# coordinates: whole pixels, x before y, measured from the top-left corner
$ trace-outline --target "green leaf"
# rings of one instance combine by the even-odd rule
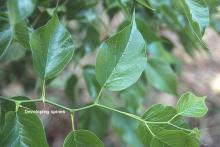
[[[124,28],[124,29],[108,39],[100,46],[96,61],[96,77],[100,85],[112,91],[119,91],[125,89],[135,83],[139,78],[144,69],[146,60],[145,53],[145,49],[146,47],[145,42],[142,36],[136,27],[135,16],[134,14],[131,24]]]
[[[97,134],[98,137],[104,137],[104,136],[107,132],[109,121],[109,116],[107,112],[99,108],[96,107],[94,108],[89,109],[89,111],[82,111],[80,114],[79,118],[80,122],[79,127],[88,130],[90,130],[96,134]]]
[[[193,94],[194,93],[189,92],[184,94],[180,97],[180,98],[177,104],[176,108],[179,115],[191,117],[202,117],[207,113],[208,109],[205,103],[205,98],[207,97],[198,97]]]
[[[7,1],[7,5],[9,12],[9,16],[11,24],[14,25],[19,22],[26,19],[27,17],[31,15],[31,14],[35,8],[37,1],[38,0],[21,0],[23,1],[17,0],[9,0]]]
[[[145,71],[145,75],[149,83],[149,84],[153,86],[159,90],[176,95],[177,93],[177,86],[176,75],[171,68],[169,64],[158,59],[150,59],[146,65]]]
[[[5,116],[7,112],[11,111],[15,111],[16,107],[15,103],[11,101],[7,100],[0,99],[0,119],[1,117],[0,122],[0,131],[3,127],[5,122]],[[21,105],[28,108],[30,108],[28,109],[36,110],[36,107],[34,103],[25,103]],[[28,100],[30,99],[24,96],[15,96],[17,97],[13,97],[9,99],[20,100]]]
[[[7,3],[8,12],[9,16],[9,20],[11,25],[11,29],[13,33],[13,40],[15,40],[23,45],[25,48],[30,49],[29,40],[29,33],[28,28],[26,24],[26,20],[28,16],[30,16],[32,12],[33,12],[37,2],[37,0],[26,0],[22,1],[18,0],[8,0]]]
[[[203,0],[182,0],[183,5],[186,16],[193,30],[194,30],[197,35],[199,34],[200,37],[202,37],[201,35],[203,34],[205,29],[209,24],[209,9],[207,3]]]
[[[12,147],[20,147],[24,146],[33,147],[39,146],[44,147],[48,147],[46,137],[42,123],[38,116],[34,114],[26,114],[24,110],[20,108],[18,112],[9,112],[6,114],[6,118],[5,125],[3,129],[2,136],[4,136],[2,139],[1,137],[0,146],[5,147],[9,146]]]
[[[70,133],[69,134],[66,138],[64,142],[64,143],[63,147],[104,147],[104,145],[98,137],[93,133],[89,131],[85,130],[76,130]]]
[[[29,38],[29,31],[27,26],[25,22],[23,21],[22,21],[18,23],[14,26],[14,40],[18,42],[22,45],[27,49],[30,49]]]
[[[6,16],[2,14],[0,16],[0,58],[1,56],[5,50],[10,44],[12,36],[12,29],[11,31],[10,25],[8,21]]]
[[[45,80],[53,78],[58,75],[59,72],[61,72],[71,59],[73,55],[74,51],[74,46],[73,41],[70,34],[61,23],[60,23],[57,15],[54,15],[49,21],[46,25],[38,29],[31,34],[30,43],[32,51],[34,67],[41,79]]]
[[[147,122],[152,122],[150,123],[144,124],[146,123],[140,123],[138,127],[138,132],[141,140],[146,146],[150,146],[150,144],[154,138],[154,137],[150,131],[150,130],[156,135],[162,131],[167,130],[179,130],[179,128],[183,129],[185,133],[189,134],[189,132],[184,130],[185,129],[189,128],[188,127],[186,123],[182,118],[181,116],[177,116],[177,112],[176,109],[170,106],[166,106],[161,104],[158,104],[151,106],[144,114],[141,118]],[[156,144],[160,144],[160,142],[155,142]]]
[[[0,62],[7,63],[18,60],[19,59],[25,55],[26,51],[26,49],[19,43],[15,41],[12,41],[8,48],[5,50],[0,59]]]
[[[145,7],[150,9],[153,10],[155,9],[151,8],[147,0],[136,0],[136,1]]]
[[[196,140],[189,135],[183,132],[184,131],[174,130],[163,130],[154,137],[151,142],[150,147],[162,147],[160,146],[167,147],[197,147],[199,146],[197,140]]]
[[[166,106],[161,104],[158,104],[151,106],[144,114],[142,117],[142,118],[147,121],[160,122],[166,122],[168,121],[177,114],[177,111],[171,106]]]
[[[83,69],[83,73],[84,79],[86,83],[87,88],[89,93],[92,98],[96,98],[97,97],[99,92],[101,88],[99,84],[96,79],[95,74],[95,67],[90,65],[86,65],[88,66],[84,66]]]

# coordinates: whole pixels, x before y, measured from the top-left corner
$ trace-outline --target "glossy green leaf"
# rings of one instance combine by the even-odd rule
[[[64,143],[63,147],[104,147],[104,145],[98,137],[93,133],[89,131],[85,130],[76,130],[70,133],[69,134],[66,138],[64,142]]]
[[[129,25],[119,32],[107,40],[100,46],[96,61],[96,77],[100,85],[112,91],[119,91],[125,89],[135,83],[139,78],[144,69],[146,60],[145,53],[145,49],[146,47],[145,42],[142,36],[136,27],[135,16],[133,16],[133,19],[130,25]]]
[[[87,89],[89,93],[92,98],[96,98],[97,97],[99,92],[101,88],[99,84],[96,79],[95,74],[95,67],[90,65],[86,65],[88,66],[84,66],[83,69],[83,73],[84,79],[86,83]]]
[[[177,86],[176,75],[171,68],[169,64],[158,59],[150,59],[146,65],[145,71],[145,75],[149,83],[149,84],[153,86],[159,90],[169,93],[173,94],[177,94]]]
[[[182,0],[185,13],[190,24],[193,29],[197,35],[200,34],[199,37],[203,34],[205,29],[209,24],[209,9],[207,3],[206,4],[205,0]]]
[[[189,92],[184,94],[180,97],[180,98],[177,104],[176,108],[179,115],[191,117],[201,117],[205,115],[207,113],[208,109],[205,103],[205,98],[207,97],[198,97],[193,94],[194,93]]]
[[[34,147],[39,146],[44,147],[48,147],[46,137],[42,123],[38,116],[34,114],[26,114],[24,110],[20,108],[18,112],[8,112],[6,115],[5,125],[3,129],[2,136],[4,136],[0,141],[0,146],[5,147],[9,147],[7,146],[14,147],[24,147],[22,146]]]
[[[59,21],[57,15],[54,15],[49,21],[46,25],[38,29],[31,34],[30,43],[32,51],[34,67],[41,79],[50,79],[58,75],[70,61],[73,55],[74,51],[74,46],[73,41],[70,34],[65,28]]]

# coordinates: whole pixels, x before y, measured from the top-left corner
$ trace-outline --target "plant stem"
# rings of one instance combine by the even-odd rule
[[[70,114],[71,118],[72,130],[74,131],[75,130],[74,125],[74,113],[72,113]]]
[[[45,80],[43,80],[42,91],[42,93],[41,98],[44,104],[45,104]]]
[[[53,105],[57,107],[65,110],[69,112],[73,112],[72,111],[71,109],[64,106],[56,103],[52,101],[45,99],[45,103],[47,103]]]
[[[102,87],[99,92],[98,96],[96,98],[94,103],[97,104],[99,103],[99,100],[101,96],[103,89],[103,87]]]
[[[145,122],[143,119],[138,116],[137,116],[133,114],[118,110],[119,109],[115,109],[104,105],[99,104],[95,104],[99,107],[101,107],[115,112],[120,113],[124,115],[128,116],[139,121],[144,122]]]
[[[124,115],[139,121],[145,123],[146,126],[153,136],[155,136],[155,134],[151,131],[149,126],[147,125],[150,124],[167,124],[172,126],[178,129],[183,130],[189,132],[191,132],[191,130],[187,129],[177,126],[176,125],[171,123],[171,121],[175,119],[178,115],[179,114],[177,114],[167,122],[155,122],[147,121],[136,115],[126,112],[113,108],[100,104],[96,103],[98,102],[93,102],[95,103],[83,107],[72,109],[56,103],[52,101],[45,99],[45,103],[47,103],[51,105],[53,105],[57,107],[67,111],[68,111],[72,116],[74,112],[76,112],[88,109],[96,106],[99,107],[113,111]],[[24,103],[35,102],[43,102],[43,100],[42,99],[28,100],[20,100],[8,99],[4,97],[0,97],[0,99],[8,100],[20,105],[20,104]],[[72,119],[73,115],[72,117],[71,115],[71,121]],[[73,126],[74,125],[75,124],[72,123]],[[101,89],[100,92],[98,93],[101,93]],[[100,97],[99,95],[97,98]],[[73,127],[74,130],[74,126]]]

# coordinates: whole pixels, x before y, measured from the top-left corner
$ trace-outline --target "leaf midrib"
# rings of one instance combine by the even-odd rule
[[[110,75],[106,78],[105,82],[102,87],[105,87],[107,82],[111,77],[113,75],[113,71],[115,71],[116,67],[117,67],[120,60],[124,55],[123,53],[126,51],[128,46],[130,42],[129,41],[131,37],[132,32],[134,28],[133,27],[133,22],[134,24],[133,20],[132,23],[128,25],[128,26],[122,30],[121,31],[121,32],[127,28],[128,27],[131,27],[131,29],[129,33],[129,37],[125,46],[124,52],[122,52],[122,53],[118,59],[115,65],[115,66],[111,71]]]

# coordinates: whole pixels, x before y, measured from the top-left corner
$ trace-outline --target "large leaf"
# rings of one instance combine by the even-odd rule
[[[205,115],[207,113],[208,109],[205,103],[205,98],[207,97],[198,97],[193,94],[194,93],[189,92],[184,94],[180,97],[180,98],[177,104],[176,108],[179,115],[191,117],[201,117]]]
[[[69,134],[66,138],[64,142],[64,143],[63,147],[104,147],[104,145],[98,137],[93,133],[89,131],[85,130],[76,130],[70,133]]]
[[[163,61],[156,59],[150,59],[146,65],[145,74],[147,79],[149,83],[150,84],[156,88],[162,91],[167,92],[173,94],[177,94],[177,86],[176,75],[171,68],[170,65]]]
[[[5,147],[22,147],[26,146],[31,147],[35,147],[39,146],[44,147],[48,147],[47,140],[46,142],[46,137],[42,123],[36,114],[26,114],[23,109],[20,108],[18,112],[8,112],[6,115],[6,120],[4,128],[2,134],[3,138],[1,138],[0,142],[0,146]]]
[[[184,9],[185,12],[188,20],[192,28],[198,36],[198,33],[200,38],[205,29],[209,24],[209,11],[207,3],[206,4],[205,0],[182,0]]]
[[[49,21],[46,25],[38,29],[31,34],[30,44],[31,46],[33,57],[33,61],[36,72],[37,72],[41,79],[50,79],[54,77],[60,72],[61,72],[71,59],[74,52],[74,46],[73,41],[70,34],[65,28],[59,21],[57,15],[54,15]]]
[[[136,25],[135,18],[134,14],[131,24],[126,27],[121,31],[108,39],[100,46],[96,61],[96,77],[100,85],[112,91],[119,91],[124,89],[130,86],[136,82],[139,78],[144,69],[146,60],[145,53],[145,42],[142,36],[138,30]]]
[[[99,84],[96,79],[95,74],[95,70],[94,66],[88,65],[86,66],[84,66],[83,69],[83,73],[84,79],[86,83],[87,88],[89,93],[92,98],[96,98],[97,97],[99,92],[101,88]]]

